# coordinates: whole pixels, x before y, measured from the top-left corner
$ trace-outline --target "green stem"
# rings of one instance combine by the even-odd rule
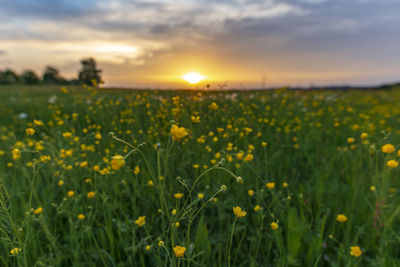
[[[233,224],[230,238],[230,241],[228,253],[228,267],[232,266],[230,265],[231,253],[231,248],[233,240],[233,236],[236,222],[238,218],[239,217],[236,217]]]

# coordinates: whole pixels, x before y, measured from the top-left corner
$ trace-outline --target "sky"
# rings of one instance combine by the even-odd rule
[[[0,70],[7,67],[19,72],[29,68],[41,74],[47,65],[57,67],[63,76],[69,78],[76,77],[80,67],[80,58],[94,57],[103,71],[102,76],[106,86],[168,88],[190,86],[180,78],[184,73],[195,71],[207,77],[199,87],[209,83],[212,88],[224,85],[237,88],[252,88],[282,86],[371,85],[400,81],[400,0],[192,0],[0,0]]]

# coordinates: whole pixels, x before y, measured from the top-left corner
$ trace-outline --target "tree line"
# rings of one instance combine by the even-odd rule
[[[97,64],[94,58],[85,58],[80,61],[81,65],[81,68],[78,73],[78,77],[70,79],[67,79],[61,76],[60,72],[55,67],[51,66],[47,66],[44,71],[42,75],[40,76],[32,70],[26,70],[19,74],[14,71],[10,69],[0,70],[0,84],[4,85],[19,84],[33,85],[38,84],[46,84],[69,85],[80,85],[84,84],[91,85],[95,80],[97,84],[102,81],[101,76],[101,70],[97,69]]]

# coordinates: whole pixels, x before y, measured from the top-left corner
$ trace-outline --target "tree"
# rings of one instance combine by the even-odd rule
[[[32,85],[33,84],[38,84],[40,82],[40,78],[36,75],[36,73],[31,70],[26,70],[22,73],[21,78],[24,84]]]
[[[2,72],[0,70],[0,84],[14,84],[19,82],[19,76],[13,71],[9,69],[6,70]]]
[[[100,73],[102,72],[96,68],[96,61],[92,58],[81,59],[82,68],[80,72],[79,73],[79,81],[87,85],[92,85],[94,80],[97,85],[101,80]]]
[[[65,83],[65,78],[64,80],[61,76],[60,78],[59,72],[56,68],[49,66],[47,66],[43,74],[42,79],[44,83],[59,84]]]

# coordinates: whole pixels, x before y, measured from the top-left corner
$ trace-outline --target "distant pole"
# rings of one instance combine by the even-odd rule
[[[267,79],[266,75],[262,75],[262,80],[261,89],[265,89],[266,83],[266,79]]]

